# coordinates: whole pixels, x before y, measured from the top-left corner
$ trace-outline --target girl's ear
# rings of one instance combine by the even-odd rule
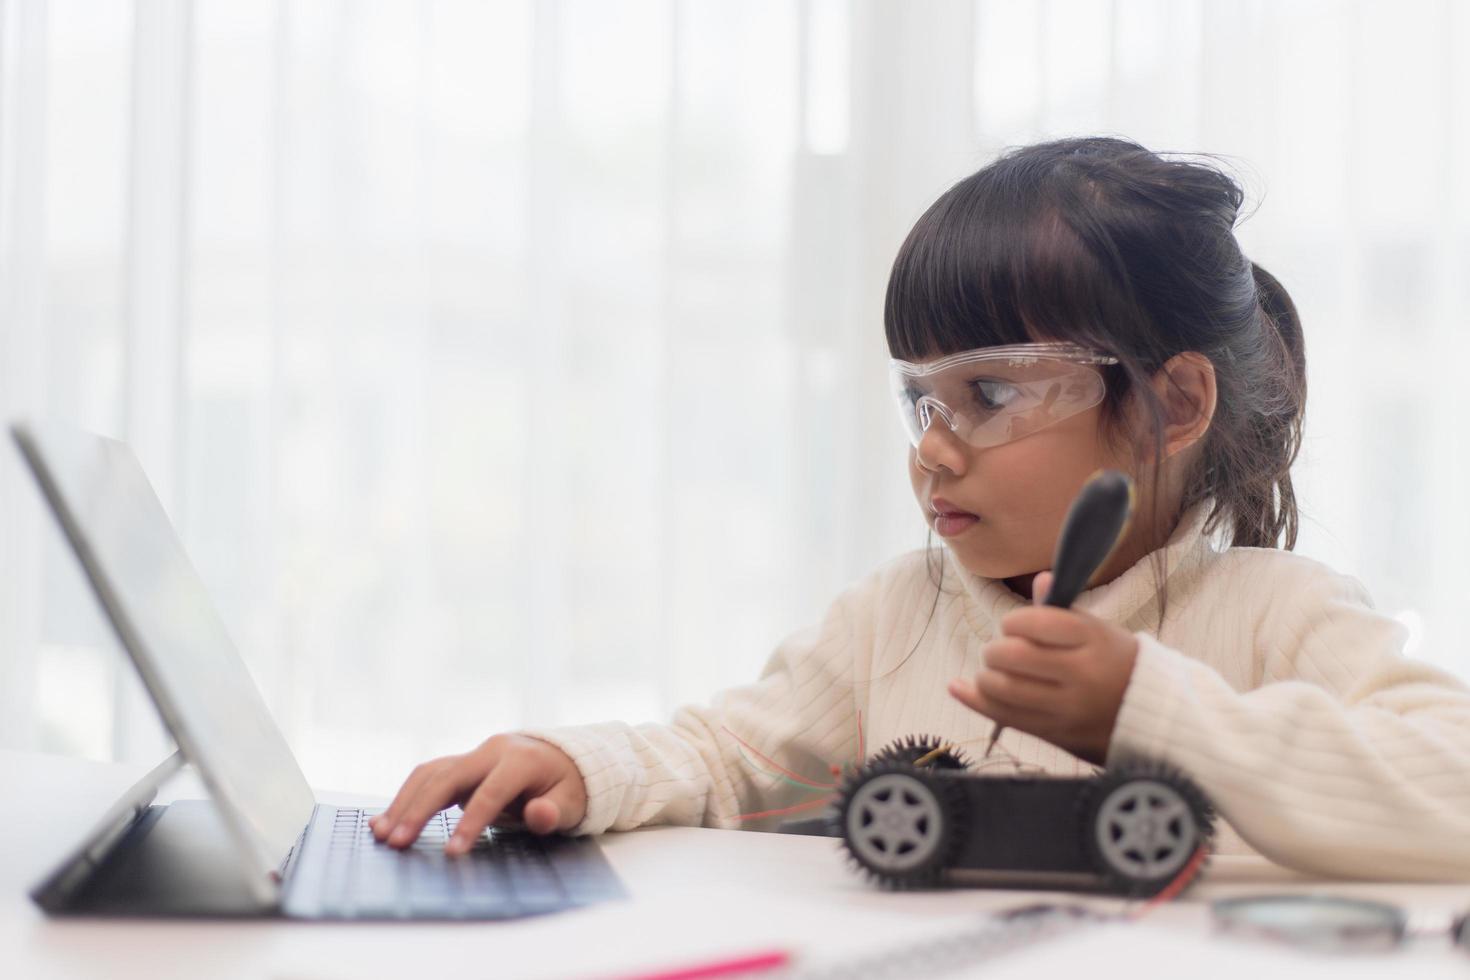
[[[1200,352],[1182,352],[1168,360],[1153,376],[1152,385],[1162,410],[1164,427],[1163,434],[1164,460],[1200,441],[1209,429],[1215,411],[1217,393],[1215,372],[1211,361]]]

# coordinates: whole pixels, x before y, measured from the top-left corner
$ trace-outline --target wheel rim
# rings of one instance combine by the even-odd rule
[[[1123,784],[1107,796],[1099,810],[1096,825],[1097,842],[1102,856],[1110,867],[1135,879],[1150,880],[1172,875],[1184,865],[1193,851],[1198,835],[1196,818],[1187,800],[1174,788],[1161,782],[1140,780]]]
[[[871,867],[890,873],[901,873],[921,866],[931,859],[939,847],[943,818],[939,802],[930,788],[916,778],[900,773],[889,773],[874,777],[858,788],[849,805],[847,819],[847,838],[856,855]]]

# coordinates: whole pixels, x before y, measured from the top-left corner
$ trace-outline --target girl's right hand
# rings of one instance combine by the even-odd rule
[[[399,849],[411,845],[431,817],[452,804],[461,803],[464,812],[445,850],[452,855],[466,853],[484,828],[502,818],[519,818],[533,833],[542,834],[574,828],[585,815],[587,800],[586,786],[572,758],[550,743],[527,736],[500,733],[470,752],[432,760],[416,767],[400,789],[389,808],[369,821],[376,839]]]

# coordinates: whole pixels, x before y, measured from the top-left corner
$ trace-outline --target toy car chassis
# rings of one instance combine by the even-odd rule
[[[1198,850],[1213,840],[1214,811],[1202,792],[1183,774],[1158,762],[1127,762],[1085,778],[1015,773],[996,776],[970,770],[963,758],[934,738],[920,736],[889,746],[843,781],[833,829],[855,863],[879,883],[892,889],[939,885],[951,871],[972,869],[1031,877],[1037,873],[1087,874],[1103,890],[1138,897],[1155,895],[1178,876]]]

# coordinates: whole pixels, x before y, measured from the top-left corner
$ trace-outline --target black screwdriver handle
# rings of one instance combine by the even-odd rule
[[[1131,518],[1134,501],[1133,482],[1124,474],[1115,470],[1101,470],[1088,479],[1069,508],[1060,533],[1052,568],[1053,582],[1044,601],[1045,605],[1068,609],[1121,539]],[[998,725],[993,730],[985,752],[986,758],[991,754],[1005,727]]]
[[[1070,507],[1059,537],[1052,570],[1053,582],[1043,604],[1067,609],[1112,552],[1127,528],[1133,509],[1134,494],[1132,480],[1118,470],[1101,470],[1089,478]]]

